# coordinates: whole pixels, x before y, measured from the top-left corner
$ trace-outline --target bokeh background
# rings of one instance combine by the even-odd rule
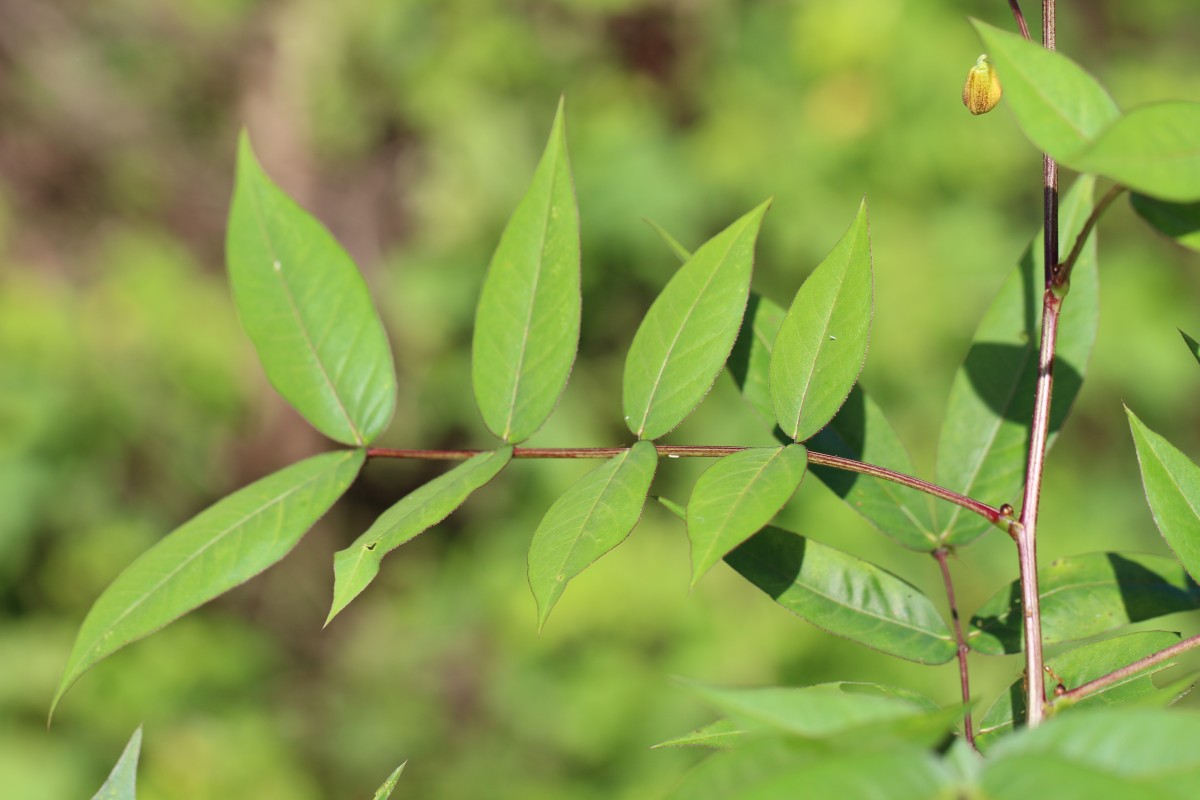
[[[980,315],[1040,223],[1040,161],[1005,109],[973,119],[959,103],[960,84],[980,49],[966,16],[1012,27],[1006,3],[959,0],[726,1],[644,0],[176,0],[0,0],[0,795],[31,800],[91,797],[137,723],[146,723],[140,796],[176,800],[366,798],[397,762],[409,760],[397,797],[642,798],[661,796],[701,754],[647,748],[714,717],[673,675],[723,684],[806,684],[840,678],[897,683],[953,702],[956,671],[893,661],[795,619],[721,566],[689,594],[682,525],[652,505],[629,541],[571,584],[540,638],[524,574],[524,551],[542,512],[589,465],[517,462],[449,520],[388,558],[380,580],[324,631],[333,552],[351,542],[379,513],[442,467],[377,462],[282,565],[103,664],[77,684],[48,732],[45,713],[79,621],[106,584],[138,554],[196,511],[243,484],[327,445],[270,391],[237,324],[223,273],[222,241],[238,128],[247,126],[263,163],[281,185],[325,221],[361,265],[391,334],[402,394],[385,446],[490,446],[468,383],[470,328],[476,293],[499,232],[528,181],[561,92],[568,97],[568,136],[582,216],[585,306],[580,358],[561,404],[535,445],[607,445],[627,441],[619,412],[622,357],[640,317],[677,265],[642,218],[654,218],[692,247],[767,196],[776,196],[760,240],[755,288],[785,304],[869,196],[876,275],[876,317],[864,384],[881,403],[929,476],[945,397]],[[1200,374],[1174,329],[1200,332],[1200,262],[1144,229],[1123,200],[1100,228],[1103,318],[1088,380],[1048,465],[1041,558],[1114,547],[1165,553],[1144,504],[1121,402],[1194,456],[1200,456]],[[1165,98],[1200,100],[1200,8],[1185,0],[1061,2],[1058,45],[1097,74],[1124,107]],[[934,561],[897,549],[809,478],[782,517],[793,529],[877,561],[937,593]],[[738,444],[770,442],[723,377],[704,404],[669,440],[678,443]],[[1017,574],[1011,543],[993,531],[955,561],[965,612]],[[981,711],[1020,670],[1016,658],[973,660]],[[703,463],[664,462],[654,491],[683,500]],[[1195,633],[1195,619],[1178,616],[1164,624]]]

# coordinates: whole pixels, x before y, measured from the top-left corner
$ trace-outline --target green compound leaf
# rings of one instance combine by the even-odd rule
[[[1200,608],[1200,589],[1183,568],[1170,558],[1141,554],[1099,552],[1056,560],[1039,571],[1043,641],[1048,645],[1091,637],[1126,625],[1176,612]],[[990,598],[972,617],[967,639],[972,649],[989,656],[1020,652],[1023,648],[1023,625],[1019,582],[1015,581]]]
[[[345,450],[318,455],[274,473],[221,500],[163,538],[125,569],[94,603],[80,629],[51,707],[51,715],[68,688],[88,669],[123,646],[148,635],[208,601],[242,583],[281,560],[350,486],[364,462],[364,450]]]
[[[830,489],[875,526],[905,547],[921,552],[929,552],[938,546],[932,499],[929,495],[891,482],[831,468],[813,465],[810,470]],[[905,474],[913,474],[914,470],[909,454],[878,406],[857,384],[833,419],[808,442],[815,451],[887,467]],[[774,414],[769,387],[769,366],[774,343],[785,314],[784,310],[771,300],[751,292],[743,325],[726,367],[745,400],[767,424],[774,425]],[[777,435],[786,441],[787,437],[777,430]]]
[[[807,279],[797,293],[775,340],[770,366],[770,388],[775,415],[781,429],[794,441],[806,440],[826,425],[842,405],[861,372],[866,356],[872,312],[873,281],[866,204],[864,199],[850,228],[826,258]]]
[[[937,484],[996,506],[1016,502],[1023,484],[1036,375],[1043,297],[1043,238],[1038,236],[985,314],[964,363],[954,379],[938,445]],[[1056,354],[1054,395],[1050,423],[1050,444],[1058,433],[1081,386],[1098,325],[1099,311],[1098,273],[1094,232],[1082,251],[1072,273],[1071,288],[1060,317]],[[1062,200],[1060,211],[1060,258],[1068,254],[1092,209],[1095,178],[1083,175]],[[992,527],[988,521],[957,506],[939,506],[949,511],[942,523],[940,540],[951,545],[965,545]]]
[[[764,215],[771,201],[767,200],[729,226],[698,249],[675,274],[651,306],[634,337],[625,364],[623,390],[624,415],[630,430],[641,439],[657,439],[681,423],[706,395],[730,354],[746,305],[753,264],[755,242]]]
[[[379,788],[374,795],[373,800],[389,800],[405,767],[407,761],[396,768]]]
[[[1200,364],[1200,343],[1186,334],[1180,331],[1181,335],[1193,356]]]
[[[1038,148],[1063,161],[1079,153],[1094,141],[1106,127],[1120,117],[1120,110],[1104,88],[1090,75],[1066,56],[1046,49],[1017,35],[976,20],[972,21],[997,69],[1003,89],[1003,100],[1011,109],[1026,137]]]
[[[726,749],[736,746],[744,737],[744,733],[733,721],[720,719],[680,736],[653,745],[651,749],[687,747],[704,747],[716,749]]]
[[[472,377],[477,405],[489,430],[506,442],[515,443],[527,438],[539,429],[553,410],[565,386],[576,355],[581,313],[579,219],[565,138],[564,103],[560,100],[548,142],[528,189],[506,227],[489,266],[477,308],[472,347]]]
[[[734,453],[718,460],[700,476],[693,490],[687,509],[687,533],[691,543],[692,587],[716,563],[729,552],[767,524],[794,494],[804,475],[807,463],[807,450],[799,444],[780,448],[753,448]]]
[[[553,504],[535,531],[528,556],[530,585],[538,606],[540,631],[568,582],[596,560],[622,542],[637,524],[657,466],[657,449],[649,441],[638,441],[633,447],[585,475]]]
[[[1131,193],[1130,200],[1132,206],[1139,216],[1161,233],[1174,240],[1182,246],[1200,252],[1200,202],[1178,203],[1162,200],[1137,193]]]
[[[1165,540],[1193,579],[1200,575],[1200,468],[1166,440],[1148,428],[1127,408],[1127,412],[1140,466],[1145,494],[1155,522]]]
[[[91,800],[136,800],[136,785],[137,769],[142,739],[142,728],[140,725],[134,732],[105,782]]]
[[[1187,711],[1117,707],[1085,710],[1051,719],[1037,728],[1027,729],[996,744],[985,761],[981,781],[982,795],[992,800],[1025,800],[1047,796],[1046,787],[1053,787],[1052,795],[1059,800],[1180,800],[1200,794],[1200,750],[1194,745],[1200,738],[1200,715]]]
[[[350,546],[336,553],[334,557],[335,582],[332,606],[326,621],[326,625],[370,584],[378,574],[383,556],[446,518],[475,491],[492,480],[511,459],[513,447],[506,447],[498,450],[479,454],[409,494],[386,511]]]
[[[339,442],[359,446],[367,445],[386,428],[394,411],[397,393],[395,372],[386,334],[358,268],[326,229],[271,182],[256,160],[247,134],[240,137],[236,184],[227,228],[226,251],[229,276],[239,316],[272,385],[317,431]]]
[[[788,610],[830,633],[848,638],[890,655],[923,664],[942,664],[954,657],[956,648],[951,631],[928,597],[906,581],[866,561],[778,528],[767,527],[725,557],[730,566]]]
[[[1065,162],[1071,169],[1106,176],[1136,191],[1164,200],[1187,203],[1200,200],[1200,103],[1170,102],[1141,107],[1130,112],[1116,121],[1102,133],[1091,147]]]
[[[1048,660],[1047,665],[1067,689],[1073,689],[1177,643],[1180,639],[1179,634],[1163,631],[1149,631],[1130,634],[1088,644]],[[1024,721],[1026,713],[1024,681],[1019,679],[997,698],[981,720],[976,735],[976,743],[984,750],[1012,731],[1014,718]],[[1088,696],[1073,707],[1078,708],[1115,704],[1146,697],[1160,691],[1153,682],[1151,675],[1170,666],[1170,661],[1138,673]],[[1053,686],[1053,677],[1046,680]]]

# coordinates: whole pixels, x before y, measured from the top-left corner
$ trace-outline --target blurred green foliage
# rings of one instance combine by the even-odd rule
[[[44,713],[79,621],[102,588],[148,544],[232,489],[325,446],[269,390],[237,325],[222,271],[222,240],[237,129],[246,124],[269,173],[325,222],[360,262],[391,334],[401,382],[400,409],[383,445],[486,446],[492,441],[472,405],[467,346],[477,290],[499,231],[527,183],[560,93],[568,95],[568,135],[582,215],[585,302],[581,354],[561,405],[533,445],[580,446],[626,442],[620,417],[620,366],[636,323],[677,264],[642,218],[655,218],[690,248],[771,194],[754,286],[784,302],[843,232],[864,192],[870,197],[877,312],[864,380],[929,475],[947,387],[982,312],[1040,222],[1040,161],[1003,109],[975,119],[960,106],[961,81],[981,49],[964,17],[1012,26],[1004,2],[703,2],[620,0],[415,0],[48,3],[4,2],[0,54],[0,778],[6,796],[40,800],[91,796],[138,722],[146,722],[140,785],[145,798],[365,798],[400,760],[409,760],[397,797],[650,798],[668,789],[699,754],[646,748],[710,719],[699,700],[668,681],[673,673],[721,685],[879,679],[953,701],[955,670],[895,662],[795,620],[721,566],[688,595],[688,555],[680,524],[652,505],[631,540],[572,583],[540,639],[523,556],[541,513],[587,465],[520,462],[448,521],[386,559],[381,580],[323,632],[332,582],[330,559],[391,503],[439,471],[437,465],[377,463],[283,565],[95,669],[69,696],[49,733]],[[1143,501],[1121,401],[1194,457],[1200,453],[1200,377],[1174,329],[1200,330],[1200,264],[1144,229],[1123,204],[1100,227],[1103,318],[1088,382],[1050,460],[1045,496],[1041,559],[1110,547],[1164,552]],[[1099,76],[1123,107],[1173,97],[1200,101],[1195,52],[1200,16],[1189,3],[1103,1],[1061,8],[1058,45]],[[934,591],[936,564],[890,545],[810,478],[781,518],[790,527],[877,561]],[[769,443],[726,379],[670,440],[682,443]],[[1011,543],[993,532],[956,562],[967,612],[1016,574]],[[977,693],[984,708],[1020,671],[1014,659],[975,659]],[[670,462],[655,491],[682,500],[703,464]]]

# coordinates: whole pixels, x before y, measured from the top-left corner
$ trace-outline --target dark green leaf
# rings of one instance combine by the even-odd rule
[[[238,312],[273,387],[321,433],[340,442],[359,446],[367,444],[386,428],[394,411],[397,390],[395,374],[386,334],[365,284],[354,263],[324,227],[273,184],[257,162],[246,133],[240,139],[236,186],[228,224],[226,248],[229,275]]]
[[[1024,800],[1051,795],[1057,800],[1184,800],[1200,794],[1200,750],[1194,745],[1200,738],[1200,716],[1192,712],[1129,708],[1089,709],[1050,720],[1038,728],[1025,730],[998,743],[988,755],[981,781],[984,794],[991,800]]]
[[[1138,192],[1165,200],[1187,203],[1200,200],[1200,103],[1170,102],[1136,108],[1116,121],[1103,132],[1091,147],[1065,162],[1075,170],[1106,176]]]
[[[822,466],[812,466],[811,471],[848,504],[882,531],[910,549],[927,552],[938,547],[932,498],[924,493],[887,481]],[[818,452],[854,459],[912,475],[914,470],[908,453],[877,405],[857,384],[831,422],[808,442]],[[774,425],[774,416],[769,387],[769,365],[774,342],[785,313],[782,308],[768,299],[751,292],[743,327],[727,365],[728,371],[745,399],[767,424]],[[787,437],[777,430],[777,435],[786,441]]]
[[[956,375],[940,435],[936,473],[938,484],[995,506],[1016,501],[1023,484],[1035,388],[1043,293],[1043,243],[1039,234],[982,319],[965,362]],[[1080,388],[1097,329],[1099,306],[1095,234],[1082,250],[1072,274],[1071,289],[1061,312],[1056,353],[1054,393],[1050,424],[1051,443],[1057,435]],[[1060,257],[1067,255],[1093,207],[1094,178],[1082,175],[1063,199],[1060,210]],[[962,546],[992,527],[988,521],[957,506],[938,506],[948,512],[941,525],[941,541]]]
[[[1177,563],[1169,558],[1140,554],[1101,552],[1060,559],[1039,570],[1043,640],[1046,645],[1092,637],[1126,625],[1176,612],[1200,608],[1200,589]],[[986,602],[972,618],[967,641],[975,651],[990,655],[1021,652],[1023,645],[1022,608],[1019,583],[1015,581]]]
[[[801,444],[779,448],[750,448],[719,459],[701,475],[694,487],[687,509],[687,533],[691,543],[692,585],[728,552],[766,525],[794,494],[804,475],[807,462],[807,451]]]
[[[140,725],[134,732],[105,782],[91,800],[136,800],[136,785],[137,769],[142,738],[142,729]]]
[[[785,434],[795,441],[806,440],[826,425],[844,402],[863,367],[867,350],[872,311],[873,281],[866,204],[864,199],[851,226],[831,252],[806,280],[797,293],[784,319],[774,344],[770,366],[770,391],[777,421]]]
[[[1193,356],[1200,364],[1200,343],[1186,334],[1180,331],[1181,335]]]
[[[405,767],[407,761],[396,768],[379,788],[375,794],[373,800],[389,800]]]
[[[80,629],[50,710],[51,714],[66,691],[90,667],[122,647],[157,630],[204,603],[242,583],[281,560],[353,482],[364,460],[364,450],[345,450],[315,456],[266,477],[226,497],[168,535],[129,565],[97,599]]]
[[[814,464],[812,472],[847,503],[882,531],[907,548],[921,552],[930,552],[938,547],[933,499],[930,495],[893,482]],[[887,467],[905,474],[913,474],[914,470],[909,454],[878,406],[861,388],[856,386],[830,424],[808,442],[815,451]]]
[[[538,606],[540,629],[569,581],[626,538],[638,521],[657,466],[657,450],[649,441],[639,441],[632,448],[590,472],[570,487],[551,507],[536,530],[529,550],[529,582]]]
[[[744,738],[744,733],[736,724],[728,720],[721,719],[692,731],[682,736],[676,737],[654,745],[651,749],[685,747],[704,747],[718,749],[726,749],[734,746]]]
[[[1139,215],[1153,227],[1179,244],[1190,249],[1200,251],[1200,202],[1178,203],[1158,199],[1137,193],[1131,193],[1130,198],[1132,206]]]
[[[787,609],[825,630],[898,657],[920,663],[941,664],[953,658],[957,648],[950,630],[928,597],[910,584],[883,569],[838,550],[769,526],[726,556],[728,564]]]
[[[479,454],[414,491],[387,510],[350,546],[336,553],[334,557],[335,582],[332,606],[326,621],[326,625],[350,602],[362,592],[378,574],[383,556],[443,520],[456,509],[475,491],[490,481],[511,459],[513,447],[505,447],[498,450]]]
[[[1017,35],[976,20],[972,21],[996,67],[1003,90],[1003,100],[1012,111],[1026,137],[1038,148],[1061,160],[1077,154],[1094,141],[1106,127],[1120,116],[1120,111],[1103,87],[1090,75],[1064,55],[1046,49]]]
[[[1200,468],[1166,440],[1146,427],[1130,410],[1126,409],[1137,452],[1145,493],[1156,524],[1164,538],[1182,564],[1194,578],[1200,575]]]
[[[1177,643],[1180,638],[1175,632],[1149,631],[1129,634],[1085,645],[1048,660],[1051,675],[1061,680],[1065,689],[1073,689]],[[1023,722],[1026,712],[1024,680],[1019,679],[994,701],[979,724],[976,740],[980,748],[987,748],[1012,730],[1014,717]],[[1152,674],[1168,667],[1171,663],[1164,663],[1114,684],[1085,698],[1074,707],[1080,708],[1121,703],[1159,692],[1151,679]],[[1055,678],[1048,676],[1047,680],[1053,688]]]
[[[743,397],[766,424],[775,427],[775,415],[769,388],[770,360],[775,340],[786,313],[784,309],[772,301],[751,291],[741,329],[727,363],[727,371],[736,384]],[[787,437],[776,429],[782,441],[790,441]]]
[[[576,355],[581,313],[579,220],[565,137],[564,103],[560,100],[549,139],[530,186],[504,231],[486,274],[476,314],[472,348],[472,376],[476,401],[487,427],[502,440],[514,443],[528,438],[543,424],[553,410],[565,386]]]
[[[641,439],[654,439],[670,431],[686,418],[708,392],[730,353],[745,309],[753,264],[754,246],[769,200],[755,208],[699,248],[668,283],[652,305],[635,334],[625,363],[623,395],[624,416],[631,431]]]

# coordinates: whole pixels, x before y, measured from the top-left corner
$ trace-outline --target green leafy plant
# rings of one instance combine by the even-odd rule
[[[478,412],[498,441],[490,450],[395,450],[373,446],[397,407],[396,374],[384,329],[356,267],[326,229],[270,182],[243,135],[227,238],[228,273],[242,323],[273,386],[316,430],[344,447],[308,459],[248,485],[185,523],[130,565],[97,600],[81,627],[50,709],[94,664],[277,563],[349,488],[367,459],[406,458],[462,461],[398,502],[334,559],[333,621],[379,574],[384,556],[440,522],[518,458],[602,460],[553,503],[532,535],[527,569],[540,629],[573,578],[628,537],[652,498],[682,519],[691,545],[692,586],[722,561],[778,604],[828,632],[917,664],[958,662],[962,702],[943,707],[905,688],[852,682],[746,690],[690,685],[722,718],[663,744],[717,749],[677,788],[677,797],[875,796],[1036,796],[1045,785],[1070,786],[1069,797],[1184,797],[1200,788],[1200,716],[1164,709],[1190,685],[1154,677],[1199,642],[1166,630],[1109,635],[1130,624],[1200,607],[1200,466],[1127,411],[1149,508],[1175,559],[1124,552],[1085,553],[1037,569],[1037,523],[1045,457],[1084,380],[1101,307],[1095,228],[1121,194],[1152,227],[1191,249],[1200,249],[1200,105],[1174,102],[1122,111],[1096,79],[1054,49],[1054,2],[1047,0],[1042,47],[1030,41],[1017,3],[1011,3],[1023,37],[977,21],[987,97],[970,107],[977,114],[994,104],[998,75],[1006,102],[1029,141],[1044,153],[1044,226],[984,316],[952,386],[932,483],[915,477],[909,455],[879,406],[857,382],[869,349],[874,287],[867,200],[862,200],[848,227],[783,308],[751,289],[756,246],[771,200],[748,211],[692,252],[654,225],[681,265],[647,310],[629,345],[623,373],[622,410],[632,441],[607,448],[522,448],[550,417],[575,365],[582,316],[580,222],[570,165],[564,103],[560,102],[543,156],[492,257],[475,312],[471,372]],[[899,546],[934,558],[942,576],[951,618],[913,584],[876,564],[771,524],[809,472]],[[723,371],[779,441],[774,447],[659,444],[701,404]],[[1019,576],[961,623],[949,557],[996,527],[1013,539]],[[970,685],[968,652],[982,656],[1024,653],[1025,674],[978,715]],[[662,456],[717,459],[696,481],[686,504],[650,495]],[[98,796],[132,797],[140,730]],[[1080,173],[1059,197],[1058,163]],[[1043,646],[1077,643],[1047,660]],[[1188,350],[1200,361],[1200,346],[1184,333]],[[376,796],[390,796],[399,768]]]

